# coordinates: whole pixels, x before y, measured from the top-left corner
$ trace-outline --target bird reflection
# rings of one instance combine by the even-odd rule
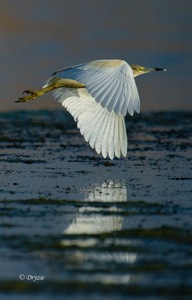
[[[122,213],[124,209],[123,203],[126,203],[127,199],[127,191],[125,182],[119,181],[118,182],[110,181],[109,182],[105,182],[100,186],[96,186],[90,191],[85,193],[84,204],[78,210],[74,219],[64,231],[64,238],[62,241],[62,246],[66,248],[71,247],[76,247],[76,250],[70,253],[70,258],[77,263],[84,263],[92,261],[95,264],[115,264],[134,263],[138,254],[127,251],[126,247],[130,246],[132,242],[125,237],[118,238],[115,233],[115,237],[109,233],[119,231],[122,229],[123,221],[123,217]],[[116,276],[108,275],[107,280],[113,282],[117,282],[122,280],[121,276],[117,278]],[[130,281],[130,276],[126,274],[127,282]],[[106,234],[102,241],[98,238],[103,237],[104,234]],[[97,251],[100,246],[103,251]],[[88,247],[90,251],[85,251],[82,249],[87,249]],[[106,279],[105,275],[102,280]],[[102,247],[107,248],[106,251]],[[117,249],[124,249],[120,251]]]
[[[77,214],[75,219],[73,221],[65,231],[65,234],[96,234],[120,230],[122,226],[123,217],[114,213],[120,210],[115,204],[119,202],[126,202],[127,198],[127,193],[125,183],[121,182],[115,182],[112,181],[108,182],[104,182],[101,186],[97,186],[85,196],[85,206],[80,207]],[[104,203],[108,203],[108,206],[104,205]],[[94,205],[97,203],[99,205]]]

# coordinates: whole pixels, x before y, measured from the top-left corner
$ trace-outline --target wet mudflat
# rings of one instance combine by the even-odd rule
[[[80,135],[71,117],[65,111],[43,111],[0,113],[0,288],[2,299],[35,299],[63,299],[192,299],[192,233],[192,173],[191,154],[192,146],[191,129],[192,112],[145,113],[126,120],[129,143],[128,159],[114,160],[103,159],[92,150]]]

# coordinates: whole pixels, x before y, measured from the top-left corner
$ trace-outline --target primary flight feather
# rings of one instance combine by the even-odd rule
[[[63,69],[56,72],[51,76],[43,87],[38,91],[34,91],[28,90],[24,92],[30,95],[19,98],[17,102],[23,102],[34,99],[53,89],[53,95],[58,102],[62,104],[73,117],[76,122],[78,127],[86,142],[89,142],[90,146],[99,154],[101,153],[104,158],[108,157],[112,159],[116,157],[120,158],[121,156],[126,157],[127,153],[127,137],[124,116],[128,113],[132,116],[135,110],[138,114],[140,111],[140,101],[138,91],[133,77],[153,71],[166,70],[159,68],[148,68],[136,65],[128,65],[124,60],[97,60]]]

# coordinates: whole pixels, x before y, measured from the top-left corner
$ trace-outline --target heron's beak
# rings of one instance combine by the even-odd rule
[[[166,71],[166,69],[162,68],[152,68],[144,67],[142,71],[144,72],[142,73],[146,73],[156,71]]]
[[[133,71],[134,77],[144,74],[155,71],[166,71],[166,69],[160,68],[153,68],[145,67],[137,65],[130,65]]]

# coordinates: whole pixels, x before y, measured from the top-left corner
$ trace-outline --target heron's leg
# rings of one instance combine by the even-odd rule
[[[42,95],[50,91],[61,87],[74,88],[84,88],[85,86],[85,85],[81,83],[74,80],[68,79],[60,79],[54,78],[50,84],[44,87],[43,87],[39,90],[38,91],[26,90],[22,93],[25,93],[29,95],[27,96],[21,97],[16,101],[15,101],[16,103],[21,102],[25,102],[31,100],[33,100]]]
[[[24,91],[23,94],[25,93],[29,95],[27,96],[20,97],[17,101],[15,101],[16,103],[21,102],[25,102],[31,100],[33,100],[40,96],[41,96],[45,93],[49,92],[49,91],[54,89],[56,88],[55,85],[50,85],[52,86],[48,86],[37,91],[27,90]]]

